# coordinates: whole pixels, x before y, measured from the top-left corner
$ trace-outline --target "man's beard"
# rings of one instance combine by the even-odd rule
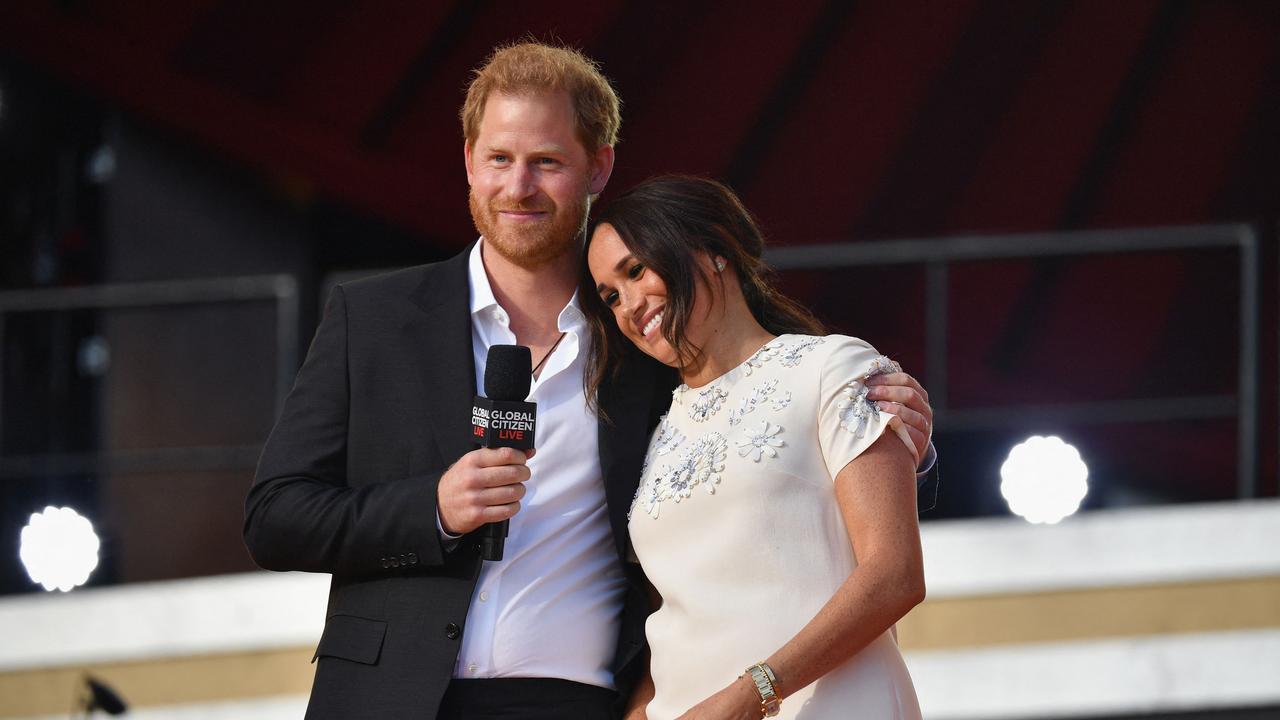
[[[571,205],[558,207],[548,202],[546,207],[518,205],[501,207],[506,210],[530,210],[551,211],[550,222],[540,222],[528,227],[501,227],[498,219],[499,207],[486,203],[477,197],[473,188],[469,194],[469,205],[475,228],[499,254],[517,266],[531,270],[537,269],[576,250],[577,242],[584,232],[590,199],[585,195]]]

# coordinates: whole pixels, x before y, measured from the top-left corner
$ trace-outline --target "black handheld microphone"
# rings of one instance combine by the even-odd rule
[[[486,363],[483,390],[488,396],[475,396],[472,412],[472,441],[479,446],[488,448],[509,447],[523,450],[534,448],[537,403],[524,402],[529,392],[532,375],[531,353],[528,347],[515,345],[494,345],[489,348]],[[495,561],[503,559],[504,546],[509,527],[509,519],[487,524],[481,530],[481,559]]]

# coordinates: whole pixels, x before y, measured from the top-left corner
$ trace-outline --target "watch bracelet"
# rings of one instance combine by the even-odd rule
[[[761,705],[762,717],[772,717],[778,713],[781,701],[778,692],[781,686],[771,667],[765,661],[750,666],[743,675],[749,675],[758,693]]]

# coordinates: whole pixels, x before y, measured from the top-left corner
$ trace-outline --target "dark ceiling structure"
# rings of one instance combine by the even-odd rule
[[[297,206],[339,204],[415,238],[424,258],[451,254],[471,241],[457,112],[470,71],[498,44],[528,37],[562,40],[597,58],[625,101],[618,164],[604,199],[652,174],[677,171],[716,176],[736,188],[778,246],[991,234],[1246,222],[1261,240],[1259,493],[1277,492],[1276,224],[1280,221],[1280,3],[1133,0],[1106,2],[816,0],[659,3],[623,0],[592,2],[261,0],[32,0],[8,3],[0,21],[0,53],[264,181]],[[956,266],[949,282],[948,388],[951,405],[973,407],[1231,394],[1236,393],[1240,270],[1234,254],[1207,251],[994,261]],[[1125,477],[1135,495],[1160,500],[1222,500],[1236,495],[1235,421],[1227,415],[1205,422],[1080,424],[1080,431],[1111,477]],[[783,274],[784,285],[843,331],[866,337],[924,376],[925,268],[892,266],[855,279],[820,270]],[[1005,437],[977,432],[941,434],[945,468],[975,462],[989,476]]]
[[[470,225],[457,200],[462,181],[457,112],[468,73],[497,43],[525,37],[560,38],[599,59],[625,99],[624,134],[615,189],[654,173],[679,170],[717,175],[734,184],[781,242],[816,242],[854,238],[1182,223],[1275,216],[1280,158],[1280,9],[1270,2],[859,2],[835,1],[671,3],[429,2],[190,0],[166,3],[121,0],[10,3],[0,37],[10,50],[129,110],[252,167],[298,181],[408,227],[447,248],[469,241]]]

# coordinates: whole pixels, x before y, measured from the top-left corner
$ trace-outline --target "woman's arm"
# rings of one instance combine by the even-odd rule
[[[913,459],[901,439],[887,431],[868,449],[844,467],[836,476],[836,495],[857,559],[857,567],[822,609],[800,632],[768,658],[760,658],[774,670],[779,682],[779,697],[784,698],[813,682],[867,646],[925,598],[922,557],[916,511]],[[749,676],[744,676],[686,713],[685,718],[760,718],[759,696]]]

